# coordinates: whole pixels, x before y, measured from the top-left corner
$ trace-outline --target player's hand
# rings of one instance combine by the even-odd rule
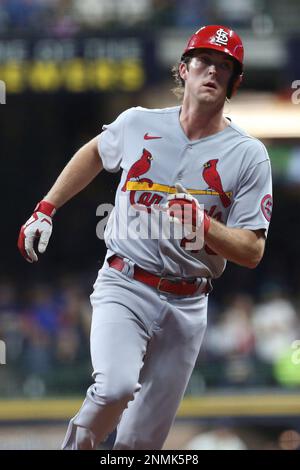
[[[186,233],[191,233],[197,231],[204,224],[204,235],[206,234],[209,228],[210,220],[206,213],[200,206],[196,198],[195,198],[179,183],[175,183],[176,193],[167,197],[167,209],[170,221],[184,226]]]
[[[55,207],[50,203],[46,201],[40,201],[36,207],[33,214],[21,228],[20,231],[18,241],[18,247],[22,255],[29,263],[38,262],[38,257],[34,249],[34,242],[38,239],[38,249],[39,253],[44,253],[47,247],[52,231],[52,218],[56,211]]]

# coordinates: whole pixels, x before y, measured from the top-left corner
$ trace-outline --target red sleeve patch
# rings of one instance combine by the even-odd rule
[[[270,222],[272,213],[273,202],[272,201],[272,196],[269,194],[268,194],[264,196],[261,202],[261,209],[263,213],[264,216],[268,222]]]

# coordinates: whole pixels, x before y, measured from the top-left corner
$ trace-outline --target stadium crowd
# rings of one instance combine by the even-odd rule
[[[233,9],[228,7],[228,3],[223,0],[207,1],[187,0],[136,0],[7,0],[0,0],[0,32],[22,32],[27,30],[62,35],[71,35],[81,30],[117,27],[121,26],[125,28],[148,25],[152,27],[170,26],[191,27],[210,22],[213,17],[215,21],[221,20],[228,21],[234,27],[246,27],[250,25],[258,6],[256,0],[249,0],[245,1],[235,0]]]
[[[77,393],[84,389],[90,374],[89,349],[89,333],[91,313],[87,290],[79,280],[64,277],[55,287],[50,284],[36,284],[22,292],[13,284],[7,281],[0,284],[0,339],[5,341],[7,351],[6,366],[2,368],[2,374],[6,374],[5,380],[1,381],[0,396],[12,396],[20,389],[24,395],[33,395]],[[278,285],[268,285],[264,291],[264,297],[256,304],[248,294],[238,293],[228,302],[221,305],[211,298],[208,319],[208,328],[195,370],[191,393],[199,393],[203,388],[265,386],[277,387],[300,387],[300,380],[297,368],[297,360],[300,356],[293,348],[300,336],[300,314],[290,300],[285,298]]]

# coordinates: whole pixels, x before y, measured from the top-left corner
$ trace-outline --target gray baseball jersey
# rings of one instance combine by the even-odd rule
[[[111,124],[103,126],[103,130],[98,139],[98,149],[105,169],[110,172],[115,172],[122,168],[123,172],[116,194],[115,208],[108,221],[105,237],[109,256],[114,253],[130,259],[143,268],[158,274],[185,277],[219,277],[225,269],[226,260],[213,252],[206,246],[199,250],[187,249],[186,240],[173,237],[163,237],[155,238],[136,236],[138,230],[134,222],[135,215],[131,215],[128,220],[128,212],[137,203],[149,208],[154,204],[165,204],[169,194],[174,192],[175,183],[180,182],[203,205],[209,216],[215,218],[228,226],[254,230],[263,228],[267,234],[272,208],[272,187],[270,161],[264,145],[231,122],[224,130],[218,133],[198,140],[190,141],[184,133],[179,120],[180,106],[171,108],[151,110],[139,107],[126,110]],[[131,223],[134,230],[127,232],[127,239],[120,227],[129,227]]]

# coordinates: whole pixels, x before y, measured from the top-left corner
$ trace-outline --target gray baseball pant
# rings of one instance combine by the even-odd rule
[[[183,396],[197,358],[206,327],[207,315],[207,297],[203,294],[182,297],[161,292],[133,279],[133,262],[127,262],[122,272],[116,271],[106,263],[99,272],[91,299],[93,310],[91,330],[91,353],[94,383],[87,391],[86,397],[80,410],[70,421],[61,449],[95,449],[117,427],[117,434],[114,449],[161,449],[170,429]]]

